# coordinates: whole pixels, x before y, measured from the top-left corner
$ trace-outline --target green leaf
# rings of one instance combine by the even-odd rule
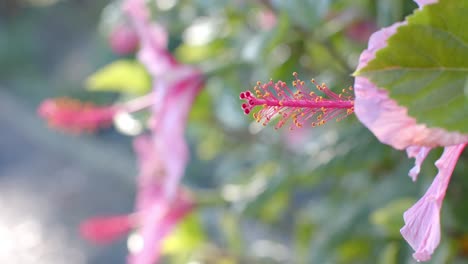
[[[383,249],[380,255],[378,260],[378,264],[394,264],[398,263],[398,255],[399,247],[397,243],[395,242],[390,242],[392,243],[388,243]]]
[[[215,40],[203,45],[194,45],[182,44],[176,49],[175,53],[180,62],[187,63],[197,63],[216,57],[224,51],[226,47],[226,41],[222,39],[217,39]]]
[[[205,240],[205,234],[202,229],[202,225],[198,215],[193,213],[183,219],[176,228],[164,241],[163,248],[163,252],[167,254],[176,254],[189,253],[196,250],[200,246],[202,245]]]
[[[420,122],[432,127],[441,127],[451,131],[468,132],[468,60],[468,31],[466,27],[468,23],[468,1],[460,1],[442,0],[435,4],[425,6],[422,10],[417,10],[414,14],[407,18],[407,24],[399,27],[396,33],[388,39],[388,46],[377,52],[376,58],[355,74],[366,76],[376,85],[389,91],[390,97],[396,100],[399,104],[408,108],[410,116],[414,117]]]
[[[403,215],[404,211],[411,207],[415,202],[413,199],[405,198],[400,198],[402,199],[395,200],[391,202],[385,206],[374,211],[370,216],[370,222],[378,227],[385,232],[388,236],[397,238],[400,237],[400,228],[403,227],[404,223],[402,215]]]
[[[149,91],[151,87],[151,79],[144,67],[139,62],[128,60],[118,60],[97,71],[86,80],[86,86],[88,90],[95,91],[112,91],[123,92],[131,94],[143,94]]]

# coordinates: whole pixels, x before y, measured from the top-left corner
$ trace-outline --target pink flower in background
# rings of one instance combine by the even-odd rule
[[[119,25],[114,28],[110,34],[109,39],[109,44],[111,48],[116,54],[123,55],[127,55],[132,53],[136,51],[138,47],[139,40],[137,35],[133,28],[127,25]]]
[[[87,222],[81,230],[94,231],[83,233],[90,237],[89,233],[105,236],[99,240],[107,241],[107,238],[112,238],[128,229],[129,224],[133,224],[133,228],[137,229],[143,240],[143,247],[140,251],[132,253],[128,258],[129,263],[140,264],[155,263],[159,259],[162,242],[180,220],[193,209],[193,203],[189,193],[180,187],[180,181],[185,172],[189,157],[188,147],[184,136],[188,116],[195,98],[202,87],[203,79],[201,72],[190,66],[179,64],[167,49],[167,32],[160,26],[149,21],[149,13],[143,1],[139,0],[129,0],[124,2],[123,8],[129,17],[139,38],[140,48],[137,54],[138,58],[153,77],[153,91],[151,101],[150,135],[141,136],[135,139],[134,148],[139,158],[139,166],[138,189],[136,201],[136,212],[125,219],[120,216],[108,218],[109,225],[100,225],[106,221],[99,218],[95,221],[91,220]],[[113,227],[108,230],[112,223],[122,224],[119,228]]]
[[[153,87],[154,92],[136,100],[117,106],[109,107],[114,110],[104,119],[109,121],[118,110],[135,111],[151,106],[152,113],[150,125],[151,136],[142,136],[135,139],[134,147],[139,159],[139,170],[137,199],[135,213],[124,216],[98,217],[83,222],[80,229],[83,237],[98,243],[105,243],[113,240],[133,229],[137,230],[142,237],[144,244],[143,249],[129,256],[128,262],[137,264],[154,263],[159,259],[161,246],[164,239],[180,220],[192,210],[194,205],[188,192],[180,188],[180,181],[184,174],[189,157],[188,147],[184,136],[188,116],[195,98],[203,86],[203,77],[201,72],[190,66],[179,64],[166,48],[167,42],[167,35],[161,27],[155,24],[151,24],[145,20],[145,9],[137,4],[142,2],[132,0],[132,13],[142,15],[133,19],[140,39],[140,49],[137,56],[154,78]],[[77,111],[74,117],[80,120],[82,112]]]
[[[355,112],[360,121],[371,130],[381,142],[388,144],[397,149],[406,149],[409,157],[413,157],[416,159],[414,168],[409,173],[412,179],[416,180],[422,163],[431,149],[438,146],[446,147],[444,153],[436,163],[439,172],[424,196],[404,214],[405,226],[400,230],[403,236],[415,251],[413,257],[419,261],[428,261],[440,241],[440,210],[453,171],[460,154],[468,142],[468,135],[455,132],[449,132],[441,128],[430,128],[423,124],[418,123],[414,118],[409,116],[406,109],[390,98],[387,91],[376,86],[366,78],[358,76],[355,80]],[[374,33],[370,38],[367,50],[362,53],[359,62],[358,70],[366,66],[368,62],[374,58],[377,51],[387,46],[387,39],[395,33],[398,27],[404,24],[404,21],[382,29]],[[436,3],[436,1],[426,1],[418,0],[421,9],[424,4]]]
[[[346,36],[352,40],[358,42],[363,43],[367,42],[370,36],[377,28],[376,22],[372,20],[368,20],[363,19],[354,21],[346,27],[345,32]]]
[[[264,30],[269,30],[273,28],[277,25],[277,17],[276,13],[269,9],[263,9],[259,11],[257,18],[257,22],[260,28]]]

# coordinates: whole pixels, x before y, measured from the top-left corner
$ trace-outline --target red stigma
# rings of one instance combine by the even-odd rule
[[[294,88],[290,88],[285,82],[279,81],[275,83],[271,80],[266,83],[257,82],[257,84],[254,88],[254,93],[247,91],[241,93],[240,98],[248,103],[241,104],[245,114],[249,114],[253,108],[258,106],[262,108],[252,116],[258,121],[265,125],[275,118],[278,119],[275,128],[279,128],[285,125],[290,118],[293,123],[290,128],[298,127],[302,127],[306,121],[311,121],[311,126],[313,127],[322,125],[332,119],[339,121],[354,112],[354,98],[349,93],[353,88],[343,89],[341,93],[337,94],[333,92],[324,84],[319,84],[312,80],[311,81],[315,86],[319,94],[307,88],[305,82],[299,79],[297,73],[292,73],[295,78],[292,84]]]

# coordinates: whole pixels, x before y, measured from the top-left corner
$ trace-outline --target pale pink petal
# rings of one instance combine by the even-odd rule
[[[415,158],[415,166],[410,170],[409,175],[412,179],[415,182],[420,171],[421,166],[431,149],[432,148],[426,147],[415,146],[411,146],[406,149],[408,157],[411,158]]]
[[[172,197],[178,184],[184,173],[189,157],[188,147],[185,138],[185,128],[187,123],[187,119],[194,100],[202,87],[202,78],[200,73],[192,69],[180,72],[180,79],[176,80],[166,80],[170,88],[166,93],[161,102],[162,107],[156,110],[153,130],[155,141],[155,146],[165,166],[166,179],[165,182],[165,192],[168,197]],[[188,67],[183,67],[189,69]]]
[[[170,69],[178,64],[175,59],[167,49],[168,37],[166,30],[161,25],[151,22],[148,10],[147,9],[144,0],[126,0],[123,4],[123,9],[130,19],[138,35],[140,43],[140,49],[137,55],[138,59],[142,62],[150,73],[156,78],[157,78],[164,74]]]
[[[414,0],[421,8],[426,5],[431,4],[438,2],[438,0]]]
[[[388,144],[397,149],[404,149],[410,146],[424,146],[429,147],[454,145],[463,143],[468,141],[468,135],[457,133],[459,132],[447,132],[446,130],[438,128],[429,128],[423,124],[418,124],[414,118],[408,116],[407,109],[397,104],[394,100],[390,99],[387,91],[377,87],[366,78],[359,76],[355,78],[355,112],[360,121],[382,142]],[[373,34],[370,39],[368,49],[363,52],[360,57],[358,69],[364,68],[368,62],[374,58],[377,51],[385,47],[387,39],[396,32],[397,27],[405,23],[396,23],[389,27],[381,29]]]
[[[401,233],[405,239],[415,251],[413,257],[419,261],[426,261],[430,259],[432,254],[437,247],[440,241],[440,212],[443,200],[453,171],[460,155],[466,145],[466,143],[454,146],[446,147],[443,154],[435,164],[439,171],[433,182],[423,197],[412,207],[404,213],[405,226],[401,229]]]
[[[150,15],[149,11],[146,7],[145,0],[125,0],[122,5],[122,10],[128,14],[131,19],[137,20],[148,21],[150,17]]]
[[[169,52],[167,49],[167,44],[168,38],[167,33],[161,25],[155,23],[139,24],[139,32],[141,44],[141,47],[138,53],[138,58],[145,66],[151,75],[156,79],[165,74],[174,67],[178,65],[174,57]]]
[[[165,236],[163,232],[164,227],[162,225],[163,218],[169,208],[167,204],[161,203],[157,203],[159,204],[154,204],[153,208],[148,208],[150,211],[144,212],[144,216],[142,216],[141,228],[138,232],[142,237],[143,243],[143,247],[140,251],[133,254],[128,258],[128,263],[135,264],[149,264],[156,263],[160,256],[160,251],[162,242]]]
[[[159,198],[154,200],[154,204],[144,212],[144,216],[142,218],[141,228],[139,232],[143,239],[143,249],[129,257],[128,262],[132,264],[151,264],[156,262],[160,257],[162,245],[164,240],[172,231],[175,227],[193,208],[193,204],[189,195],[182,189],[178,189],[176,199],[172,201],[169,201],[161,194]]]

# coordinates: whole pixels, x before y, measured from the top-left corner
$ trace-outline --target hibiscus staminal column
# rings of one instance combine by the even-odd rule
[[[297,73],[292,73],[295,78],[292,84],[293,88],[289,87],[285,82],[279,81],[275,83],[271,80],[266,83],[257,82],[257,84],[254,88],[255,93],[248,91],[240,93],[240,99],[247,101],[241,105],[245,114],[249,114],[257,106],[262,108],[253,115],[257,122],[262,122],[263,125],[267,125],[270,121],[277,117],[280,119],[276,124],[275,128],[281,128],[291,119],[293,123],[290,127],[290,129],[303,127],[306,122],[311,122],[312,127],[323,125],[328,121],[334,119],[339,121],[354,112],[354,98],[350,94],[352,87],[343,90],[338,94],[333,92],[324,84],[318,84],[315,80],[311,80],[312,84],[316,87],[318,93],[312,91],[306,86],[305,82],[299,79]]]
[[[38,109],[38,112],[41,117],[48,121],[49,125],[58,129],[69,132],[94,132],[101,128],[102,128],[112,125],[113,117],[119,112],[126,112],[130,113],[142,110],[150,106],[153,102],[153,94],[151,93],[123,103],[104,106],[98,106],[88,102],[83,102],[79,100],[65,97],[63,98],[48,99],[42,102]]]

